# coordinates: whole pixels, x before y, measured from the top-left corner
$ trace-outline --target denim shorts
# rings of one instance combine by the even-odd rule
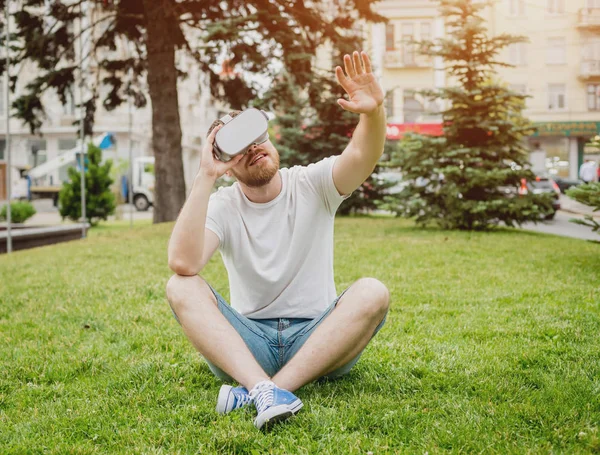
[[[300,349],[315,330],[333,310],[342,296],[347,290],[343,291],[323,313],[314,319],[294,318],[250,319],[237,312],[220,294],[209,285],[218,303],[218,307],[220,311],[239,334],[258,363],[269,377],[273,377]],[[346,375],[357,362],[362,354],[362,352],[346,364],[326,375],[327,379],[334,379]],[[211,371],[220,379],[226,382],[234,382],[230,376],[215,365],[206,360]],[[387,314],[374,331],[373,336],[378,332],[385,323]]]

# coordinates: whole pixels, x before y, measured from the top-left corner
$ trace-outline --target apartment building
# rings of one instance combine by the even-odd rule
[[[584,158],[599,159],[598,151],[584,147],[590,138],[600,134],[600,0],[499,0],[483,11],[490,35],[505,33],[525,35],[530,41],[513,45],[505,50],[501,58],[515,67],[498,69],[499,77],[513,89],[529,96],[525,113],[535,124],[539,131],[527,140],[532,151],[531,160],[535,170],[574,179]],[[442,87],[452,83],[444,74],[442,61],[427,59],[416,55],[410,41],[440,37],[444,35],[444,21],[439,16],[436,3],[425,0],[385,0],[377,4],[377,11],[389,19],[388,24],[371,24],[370,45],[386,94],[386,105],[388,116],[388,139],[397,139],[406,129],[434,133],[441,131],[436,113],[441,107],[415,96],[414,90]]]

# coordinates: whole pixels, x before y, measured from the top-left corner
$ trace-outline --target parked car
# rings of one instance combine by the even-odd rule
[[[553,211],[545,216],[545,219],[549,220],[553,219],[556,213],[560,208],[560,197],[561,191],[557,183],[553,179],[543,176],[536,176],[535,180],[531,181],[526,181],[526,179],[521,179],[521,185],[519,189],[519,194],[523,195],[528,193],[537,194],[550,193],[553,197],[552,205],[553,207]]]
[[[577,186],[584,183],[582,180],[578,179],[574,179],[564,178],[556,176],[552,177],[552,178],[556,183],[563,194],[567,191],[566,190],[573,186]]]

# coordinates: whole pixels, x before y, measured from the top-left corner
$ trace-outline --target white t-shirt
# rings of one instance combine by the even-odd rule
[[[253,319],[280,318],[315,318],[331,304],[337,295],[333,276],[333,240],[335,212],[346,196],[340,196],[334,184],[332,171],[336,156],[332,156],[311,165],[279,169],[283,184],[281,191],[272,201],[265,203],[254,203],[247,198],[236,181],[231,187],[221,188],[210,196],[207,215],[206,226],[218,236],[220,241],[219,249],[229,276],[231,305],[240,313]]]

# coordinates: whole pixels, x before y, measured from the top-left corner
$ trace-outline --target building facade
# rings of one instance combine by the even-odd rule
[[[532,154],[530,160],[535,171],[565,178],[576,178],[583,158],[600,159],[597,151],[584,147],[589,140],[600,133],[600,0],[500,0],[483,10],[490,36],[506,33],[526,36],[530,42],[510,45],[500,57],[515,67],[498,69],[498,76],[512,89],[528,96],[525,114],[539,130],[528,141]],[[425,0],[384,0],[376,5],[377,11],[389,19],[389,23],[371,25],[369,45],[386,94],[386,106],[388,117],[388,138],[397,139],[406,130],[439,132],[439,110],[444,107],[423,99],[414,94],[415,90],[445,87],[453,82],[445,75],[442,61],[438,59],[427,59],[417,55],[411,41],[436,38],[444,35],[444,21],[439,15],[436,3]]]

